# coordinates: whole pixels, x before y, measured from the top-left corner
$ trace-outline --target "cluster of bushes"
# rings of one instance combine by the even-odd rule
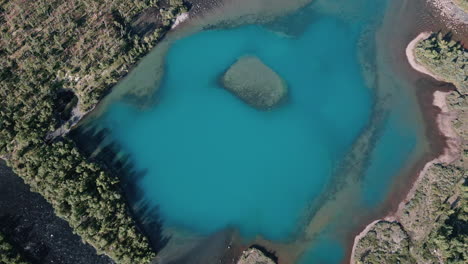
[[[415,56],[417,61],[429,69],[433,73],[447,81],[454,83],[463,94],[468,94],[468,50],[463,47],[460,43],[452,39],[449,34],[445,35],[439,32],[433,34],[428,38],[419,42],[415,49]]]
[[[422,247],[425,251],[427,259],[431,259],[430,255],[434,255],[434,251],[445,263],[466,263],[468,260],[468,253],[467,249],[468,243],[468,185],[463,184],[461,188],[462,196],[458,202],[460,204],[455,208],[447,208],[447,214],[442,216],[440,220],[443,223],[440,228],[432,232]]]
[[[463,168],[463,157],[461,163],[446,166],[438,164],[431,168],[429,172],[435,176],[433,182],[426,184],[424,182],[418,193],[427,192],[429,195],[419,197],[425,200],[419,200],[416,196],[410,203],[407,210],[408,216],[404,216],[406,230],[411,233],[418,231],[421,235],[412,237],[412,254],[423,262],[437,262],[441,260],[445,263],[464,263],[468,260],[468,256],[465,252],[468,241],[468,205],[467,201],[468,197],[468,192],[466,168]],[[423,214],[415,214],[413,210],[425,211]],[[418,210],[414,204],[420,204]]]
[[[370,264],[393,263],[398,263],[402,264],[407,263],[416,263],[410,254],[410,248],[409,244],[410,240],[408,236],[399,223],[393,222],[382,221],[375,224],[371,230],[359,241],[359,245],[355,249],[355,264]]]
[[[13,245],[7,241],[6,237],[1,233],[0,234],[0,263],[5,264],[28,264],[29,262],[25,260],[25,259]]]
[[[65,137],[59,138],[50,143],[46,139],[48,134],[60,126],[60,111],[69,107],[63,107],[64,101],[60,96],[65,91],[72,91],[78,100],[80,108],[84,111],[91,109],[111,86],[121,78],[139,58],[149,51],[169,28],[176,15],[186,9],[181,0],[159,2],[155,0],[41,0],[33,1],[11,0],[0,0],[0,154],[23,180],[52,204],[57,214],[69,222],[74,231],[101,253],[105,253],[119,263],[149,263],[155,255],[147,239],[137,228],[120,190],[118,180],[107,173],[98,165],[91,162],[77,150],[73,142]],[[159,19],[157,25],[143,35],[135,33],[135,22],[150,9],[158,11]]]

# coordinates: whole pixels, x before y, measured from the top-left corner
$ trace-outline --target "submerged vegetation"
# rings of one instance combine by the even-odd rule
[[[436,163],[425,173],[421,181],[417,183],[414,195],[405,205],[397,223],[381,221],[374,225],[371,229],[358,243],[355,248],[354,257],[356,263],[466,263],[468,259],[467,249],[468,241],[468,127],[465,120],[468,116],[468,92],[467,88],[468,68],[468,52],[462,45],[440,34],[434,34],[427,39],[421,41],[415,48],[415,56],[418,62],[428,69],[446,80],[454,83],[458,89],[448,95],[446,100],[450,113],[456,113],[457,117],[452,121],[452,125],[457,134],[461,137],[460,157],[450,164]]]
[[[139,230],[122,195],[118,179],[109,174],[99,165],[89,161],[75,146],[73,142],[64,136],[49,140],[48,135],[66,121],[72,108],[79,108],[83,112],[91,110],[108,89],[127,73],[134,63],[151,49],[170,27],[177,15],[187,9],[181,0],[162,1],[148,0],[113,0],[93,1],[89,0],[45,1],[0,0],[0,156],[6,159],[10,167],[30,185],[32,190],[40,193],[52,204],[57,214],[66,220],[78,235],[86,242],[94,246],[99,253],[107,254],[118,263],[149,263],[155,255],[147,239]],[[70,90],[73,95],[64,97]]]

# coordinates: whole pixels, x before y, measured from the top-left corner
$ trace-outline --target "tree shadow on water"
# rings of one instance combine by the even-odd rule
[[[85,128],[79,127],[71,131],[69,135],[74,141],[79,149],[92,161],[97,163],[113,176],[119,179],[121,188],[132,215],[140,231],[149,238],[152,248],[157,252],[163,249],[167,244],[171,238],[167,236],[163,235],[163,222],[160,216],[159,207],[146,200],[144,193],[139,184],[142,179],[146,176],[147,170],[136,167],[130,155],[122,151],[122,148],[118,142],[112,138],[111,132],[107,129],[97,129],[92,125]]]

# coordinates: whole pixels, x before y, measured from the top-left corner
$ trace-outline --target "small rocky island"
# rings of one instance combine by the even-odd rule
[[[271,109],[278,105],[285,97],[287,93],[287,86],[285,81],[276,73],[258,58],[254,56],[244,56],[237,60],[226,72],[222,77],[222,83],[224,88],[236,95],[248,104],[258,109],[263,110]]]
[[[254,247],[252,247],[247,250],[244,251],[241,257],[237,263],[238,264],[276,264],[276,262],[272,260],[272,259],[268,257],[260,250]]]

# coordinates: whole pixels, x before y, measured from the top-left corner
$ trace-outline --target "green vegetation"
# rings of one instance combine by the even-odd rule
[[[422,247],[425,251],[425,255],[431,256],[431,252],[436,252],[443,261],[443,263],[465,263],[468,259],[468,186],[464,185],[462,188],[463,196],[459,202],[461,204],[455,209],[448,209],[448,216],[444,215],[441,220],[443,223],[439,229],[430,233],[428,240],[424,243]]]
[[[258,109],[267,110],[274,108],[281,102],[287,94],[288,90],[286,83],[279,75],[266,65],[256,56],[243,56],[232,65],[230,67],[221,78],[224,88],[231,92],[250,105]]]
[[[464,147],[465,154],[460,160],[450,165],[436,164],[428,171],[417,187],[414,197],[406,204],[402,214],[399,218],[399,222],[391,222],[381,221],[374,225],[368,233],[357,243],[354,255],[356,263],[439,263],[466,263],[468,259],[467,249],[468,245],[468,178],[466,166],[468,150]]]
[[[375,226],[369,231],[365,237],[360,240],[359,246],[356,250],[355,255],[360,256],[356,259],[356,263],[362,264],[363,263],[370,264],[393,263],[415,263],[414,259],[410,256],[409,238],[402,228],[400,224],[393,222],[382,221],[375,224]]]
[[[24,258],[12,244],[7,241],[5,236],[1,233],[0,234],[0,264],[28,264],[29,262],[24,259]]]
[[[466,232],[468,212],[468,190],[464,181],[467,179],[466,170],[456,165],[452,165],[446,166],[439,164],[430,169],[429,175],[433,177],[431,181],[427,181],[423,183],[416,195],[405,209],[401,222],[405,226],[405,230],[411,234],[412,251],[412,255],[421,262],[434,262],[441,259],[443,263],[465,263],[468,259],[466,253],[461,253],[466,251],[468,236]],[[429,192],[424,195],[420,194],[424,192]],[[421,198],[426,200],[417,200]]]
[[[468,51],[459,43],[454,40],[452,40],[448,34],[444,36],[441,32],[437,34],[433,34],[428,38],[418,43],[415,49],[415,55],[417,62],[423,65],[436,75],[439,76],[448,82],[454,83],[463,94],[468,93]]]
[[[398,218],[399,222],[390,223],[383,221],[378,222],[357,244],[354,254],[355,262],[361,263],[467,263],[468,259],[468,134],[468,125],[466,121],[468,114],[467,65],[468,53],[461,45],[439,34],[434,34],[427,39],[420,42],[416,47],[415,53],[417,61],[433,72],[456,85],[457,90],[450,93],[446,99],[450,111],[458,115],[452,122],[452,126],[461,138],[461,157],[450,164],[438,163],[432,166],[417,185],[414,195],[405,205]]]
[[[47,135],[59,127],[63,121],[64,111],[70,111],[75,102],[84,111],[92,109],[105,92],[130,70],[133,64],[150,50],[170,27],[176,15],[186,9],[181,0],[160,1],[150,0],[65,0],[40,0],[36,1],[0,0],[0,154],[31,188],[45,197],[53,206],[57,214],[66,220],[74,230],[86,242],[94,246],[98,252],[107,254],[118,263],[149,263],[155,256],[146,237],[139,231],[122,196],[118,180],[107,173],[97,164],[90,162],[76,148],[73,142],[65,137],[57,138],[47,143]],[[70,100],[64,100],[63,93],[74,93]]]

